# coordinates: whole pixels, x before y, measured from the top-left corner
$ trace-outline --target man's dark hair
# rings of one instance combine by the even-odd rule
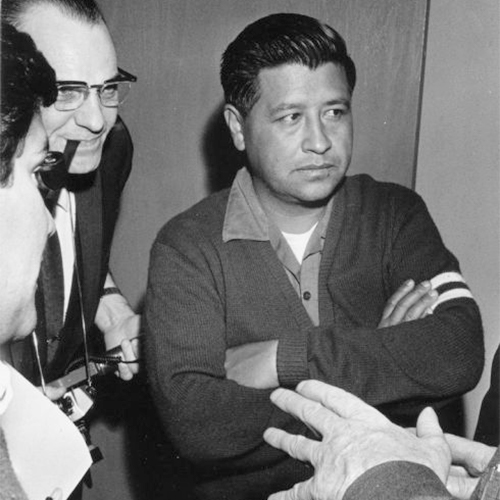
[[[1,121],[0,186],[4,186],[8,181],[12,171],[12,161],[20,143],[26,136],[35,113],[41,105],[48,106],[54,102],[57,96],[55,73],[42,54],[37,49],[33,41],[29,35],[20,32],[12,26],[2,22],[1,31],[1,85],[0,89],[1,101],[0,107]]]
[[[331,62],[344,68],[350,91],[354,90],[356,79],[355,65],[348,54],[344,40],[333,28],[315,19],[305,15],[280,13],[267,16],[247,26],[227,48],[222,57],[220,76],[225,96],[226,103],[234,105],[243,116],[247,115],[259,97],[258,74],[263,69],[276,67],[286,64],[300,64],[314,70],[321,65]]]
[[[11,24],[19,28],[22,23],[22,16],[31,8],[46,5],[51,5],[59,9],[66,15],[91,24],[96,24],[104,21],[102,13],[97,4],[94,0],[1,0],[1,12],[2,20]]]

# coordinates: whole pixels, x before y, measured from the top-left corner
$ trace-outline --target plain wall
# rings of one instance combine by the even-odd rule
[[[420,136],[417,167],[416,189],[424,198],[446,244],[459,259],[463,273],[481,309],[485,331],[487,364],[480,385],[466,397],[467,427],[469,436],[475,427],[480,402],[489,384],[491,359],[499,342],[500,328],[500,215],[499,92],[500,88],[499,65],[500,61],[499,40],[499,0],[431,0],[427,43]]]

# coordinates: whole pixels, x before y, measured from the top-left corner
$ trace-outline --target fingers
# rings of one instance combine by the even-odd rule
[[[439,437],[443,436],[443,432],[439,424],[438,418],[435,412],[431,407],[426,407],[420,414],[417,420],[416,433],[419,438],[432,437]]]
[[[297,418],[323,435],[328,431],[334,430],[336,415],[324,407],[319,402],[313,401],[295,392],[286,389],[278,388],[270,396],[272,402],[281,409],[286,412]]]
[[[389,318],[392,313],[400,301],[402,299],[413,289],[415,285],[414,281],[410,279],[404,282],[402,286],[398,288],[394,294],[390,297],[383,312],[382,320]]]
[[[430,307],[434,304],[438,297],[438,293],[432,289],[430,281],[424,281],[415,287],[414,282],[411,279],[403,284],[389,300],[383,313],[382,318],[379,324],[379,328],[396,325],[406,321],[410,321],[423,318],[430,313]]]
[[[268,500],[313,500],[313,497],[311,484],[311,480],[310,480],[299,483],[296,483],[293,488],[288,490],[275,493],[268,497]]]
[[[317,401],[340,417],[345,418],[370,419],[370,421],[378,421],[382,422],[387,420],[380,412],[363,401],[354,395],[338,387],[315,380],[302,381],[295,390],[309,400]]]
[[[314,455],[314,449],[318,446],[318,442],[309,439],[301,435],[292,435],[280,429],[270,428],[264,432],[264,440],[272,446],[285,452],[292,457],[302,461],[312,463]]]
[[[430,282],[427,281],[420,284],[404,301],[408,300],[408,304],[404,304],[403,308],[406,308],[406,312],[403,317],[403,321],[410,321],[422,318],[432,313],[431,306],[435,303],[438,298],[438,292],[432,289]]]
[[[479,478],[475,478],[459,476],[453,476],[449,475],[446,485],[448,490],[454,498],[462,500],[467,500],[471,498],[479,480]]]
[[[495,448],[464,438],[446,433],[445,437],[451,450],[452,458],[452,462],[455,464],[464,466],[471,475],[479,475],[485,470],[495,451]]]
[[[121,342],[120,346],[122,351],[122,359],[128,362],[133,361],[138,359],[139,355],[139,346],[138,339],[135,339],[132,341],[126,339]],[[128,380],[132,379],[134,375],[138,373],[139,369],[139,363],[118,363],[118,369],[119,375],[122,380]]]

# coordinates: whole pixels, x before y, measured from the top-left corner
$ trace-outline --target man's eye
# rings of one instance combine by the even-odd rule
[[[279,118],[279,121],[286,124],[290,124],[294,123],[300,118],[300,114],[298,113],[291,113]]]
[[[118,83],[110,83],[103,87],[101,91],[101,95],[104,97],[112,97],[116,95],[118,91]]]
[[[82,92],[82,90],[77,88],[67,87],[62,87],[58,89],[58,91],[57,100],[63,102],[67,101],[71,101],[79,98],[79,97]]]
[[[332,108],[328,110],[327,109],[326,115],[334,119],[339,119],[346,115],[348,111],[346,108],[340,107],[342,108]]]

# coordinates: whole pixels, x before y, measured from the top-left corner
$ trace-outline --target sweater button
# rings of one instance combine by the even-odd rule
[[[305,291],[303,294],[303,299],[307,301],[310,300],[311,296],[311,293],[309,291]]]

